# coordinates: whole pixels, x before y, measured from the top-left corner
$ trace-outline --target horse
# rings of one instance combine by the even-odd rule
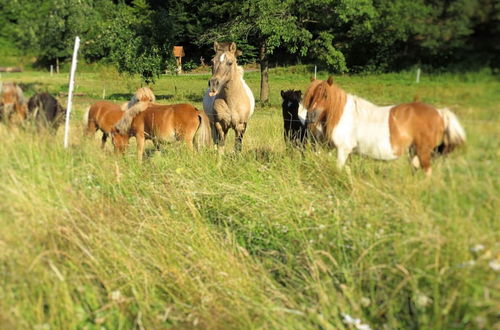
[[[466,138],[464,130],[455,114],[448,109],[437,109],[431,106],[420,102],[416,102],[387,106],[378,106],[360,97],[349,94],[333,83],[333,78],[329,77],[327,81],[313,80],[304,95],[304,106],[307,110],[307,118],[309,130],[316,139],[337,147],[337,164],[339,168],[343,167],[350,153],[355,150],[359,153],[376,159],[391,160],[398,158],[406,151],[410,151],[411,163],[415,169],[421,167],[426,175],[431,175],[431,157],[434,151],[446,154],[465,143]]]
[[[237,55],[239,55],[234,42],[230,43],[222,43],[214,42],[215,57],[212,60],[212,75],[209,81],[209,87],[206,92],[203,99],[203,105],[211,124],[214,143],[222,147],[225,145],[225,141],[228,130],[231,128],[235,131],[235,151],[241,151],[243,137],[247,128],[248,121],[254,111],[255,105],[255,100],[251,90],[243,79],[243,69],[237,65]]]
[[[306,124],[307,110],[302,105],[301,100],[302,92],[299,90],[289,90],[285,91],[281,90],[282,104],[282,112],[284,124],[284,138],[286,143],[289,143],[294,146],[301,146],[305,143],[307,128]]]
[[[60,124],[64,121],[65,117],[65,110],[58,101],[58,100],[48,93],[44,92],[45,93],[38,93],[31,97],[28,102],[28,110],[30,119],[33,120],[38,129],[46,128],[50,130],[54,134],[56,132]]]
[[[12,123],[14,124],[23,122],[27,116],[27,112],[26,105],[23,93],[21,88],[15,83],[0,83],[0,119],[7,123]]]
[[[143,87],[138,89],[132,97],[131,100],[120,105],[107,101],[98,101],[87,108],[84,114],[84,134],[87,136],[92,136],[98,130],[102,130],[101,148],[104,148],[112,128],[124,115],[124,111],[132,107],[139,102],[143,102],[147,104],[155,102],[156,100],[155,96],[149,87]]]
[[[123,153],[128,146],[129,139],[134,136],[137,143],[137,156],[139,161],[142,161],[144,150],[145,139],[151,139],[158,150],[163,142],[170,142],[183,140],[191,150],[195,144],[197,150],[201,147],[210,145],[211,141],[210,121],[204,111],[200,111],[190,104],[181,104],[167,105],[149,104],[140,102],[126,111],[122,119],[115,125],[111,131],[113,144],[116,152]]]

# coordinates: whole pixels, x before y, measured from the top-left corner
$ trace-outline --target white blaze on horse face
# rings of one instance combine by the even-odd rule
[[[225,54],[223,53],[220,57],[220,62],[223,62],[225,59]]]
[[[302,103],[299,103],[298,114],[299,120],[300,120],[302,125],[304,125],[306,124],[307,114],[307,109],[304,107],[303,107]]]

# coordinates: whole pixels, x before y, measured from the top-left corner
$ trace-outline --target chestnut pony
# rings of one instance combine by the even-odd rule
[[[141,102],[126,111],[124,115],[111,131],[115,151],[122,152],[128,147],[129,139],[134,136],[137,143],[137,157],[141,162],[144,151],[145,139],[151,139],[158,150],[162,142],[170,142],[184,140],[191,150],[195,144],[197,148],[210,145],[211,137],[209,120],[205,113],[188,104],[160,105]]]
[[[237,66],[237,57],[238,53],[235,43],[222,43],[214,42],[214,49],[216,53],[212,61],[212,75],[209,81],[209,87],[204,96],[203,101],[203,105],[211,123],[213,138],[215,143],[222,147],[224,146],[227,133],[230,128],[235,131],[235,151],[241,151],[243,137],[246,130],[248,121],[254,110],[255,104],[254,96],[246,83],[243,79],[243,68]]]
[[[7,123],[11,123],[15,124],[23,122],[27,116],[27,107],[24,98],[22,90],[16,83],[0,83],[0,119]]]
[[[431,157],[434,149],[445,154],[451,152],[457,147],[465,143],[465,133],[456,116],[448,109],[437,109],[429,105],[417,102],[388,106],[377,106],[357,96],[349,94],[333,83],[333,78],[329,77],[327,81],[313,80],[305,94],[303,103],[307,111],[307,119],[311,133],[318,140],[323,141],[335,146],[337,150],[337,163],[339,167],[343,167],[349,155],[353,150],[376,159],[387,160],[396,159],[409,150],[412,157],[412,165],[416,168],[421,167],[427,175],[431,175]]]
[[[84,114],[84,131],[85,135],[90,136],[94,134],[97,130],[101,130],[103,134],[101,147],[104,148],[108,137],[114,125],[123,117],[124,111],[133,106],[139,102],[151,103],[155,102],[155,97],[150,88],[142,87],[137,90],[130,101],[120,105],[107,101],[99,101],[89,106]]]

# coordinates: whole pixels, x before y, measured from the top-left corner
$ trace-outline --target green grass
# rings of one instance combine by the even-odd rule
[[[62,149],[62,128],[55,138],[0,125],[0,323],[3,328],[194,328],[349,328],[341,321],[344,313],[360,319],[374,328],[474,329],[499,327],[500,281],[490,263],[500,258],[499,205],[499,84],[497,78],[484,72],[462,76],[447,74],[421,77],[421,84],[415,84],[413,73],[336,77],[336,81],[348,91],[381,104],[408,102],[418,93],[423,101],[454,109],[468,132],[468,147],[435,162],[432,179],[411,171],[407,159],[384,163],[353,155],[348,162],[351,174],[335,169],[335,152],[303,153],[284,148],[279,95],[280,89],[306,89],[310,75],[292,68],[271,71],[271,105],[259,106],[250,122],[241,155],[229,151],[222,155],[213,150],[190,154],[182,145],[167,146],[161,153],[154,153],[138,166],[133,145],[125,157],[114,156],[110,146],[100,151],[98,137],[91,141],[81,139],[81,115],[86,106],[103,95],[120,103],[141,84],[137,79],[118,76],[114,70],[103,68],[94,72],[78,73],[75,90],[86,95],[74,99],[70,149]],[[208,76],[164,76],[152,87],[162,103],[189,102],[199,107]],[[46,71],[3,75],[2,79],[22,82],[28,96],[41,89],[55,93],[66,90],[67,75],[49,76]],[[258,73],[245,75],[255,95],[259,85]],[[479,252],[470,251],[479,243],[485,248]]]

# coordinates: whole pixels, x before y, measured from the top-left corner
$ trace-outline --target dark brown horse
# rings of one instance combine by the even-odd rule
[[[285,91],[281,90],[282,104],[282,111],[284,127],[284,136],[285,142],[290,143],[294,146],[301,146],[305,143],[307,127],[306,126],[306,122],[307,110],[301,105],[301,98],[302,92],[298,90],[289,90]]]
[[[65,110],[58,101],[58,100],[48,93],[45,92],[36,94],[29,99],[28,104],[28,108],[30,120],[33,120],[38,129],[48,129],[50,132],[55,133],[60,125],[65,119]]]
[[[127,149],[130,137],[135,137],[137,144],[137,157],[141,162],[144,151],[145,140],[148,139],[152,140],[158,150],[160,146],[163,142],[184,141],[191,150],[194,145],[198,148],[210,145],[211,141],[211,136],[209,120],[205,113],[188,104],[160,105],[140,102],[125,112],[125,115],[115,126],[111,131],[115,150],[119,152],[123,152]]]

